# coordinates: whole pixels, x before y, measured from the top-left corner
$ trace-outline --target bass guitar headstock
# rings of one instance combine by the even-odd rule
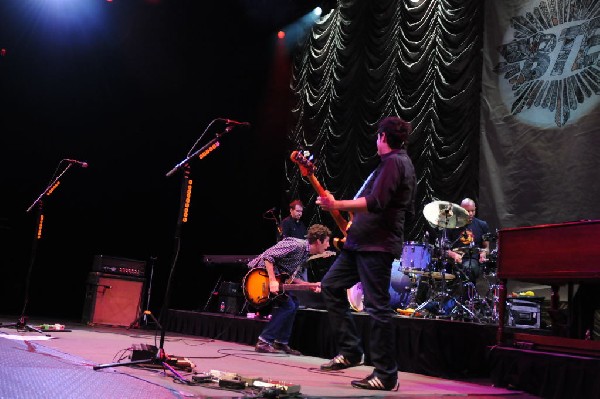
[[[316,167],[312,161],[313,157],[308,151],[292,151],[290,158],[293,162],[297,164],[303,177],[306,176],[312,175],[316,172]]]

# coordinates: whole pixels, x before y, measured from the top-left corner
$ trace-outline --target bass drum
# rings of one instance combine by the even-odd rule
[[[406,307],[410,302],[410,296],[414,283],[413,279],[404,273],[402,270],[401,262],[398,260],[393,261],[391,279],[389,290],[390,298],[390,306],[394,309]],[[364,309],[364,296],[361,283],[359,282],[349,289],[347,291],[347,297],[351,308],[358,312],[362,312]]]

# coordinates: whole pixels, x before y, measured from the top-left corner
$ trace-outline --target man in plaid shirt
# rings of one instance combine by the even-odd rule
[[[261,267],[266,269],[269,279],[269,289],[272,294],[281,294],[278,275],[289,275],[291,280],[284,283],[301,284],[307,283],[300,278],[305,264],[311,255],[323,254],[329,247],[331,234],[331,230],[325,226],[318,224],[314,224],[308,230],[306,239],[301,239],[290,237],[285,238],[266,250],[247,264],[250,268]],[[300,356],[300,352],[289,347],[289,342],[296,313],[299,305],[296,297],[288,293],[279,297],[283,300],[275,303],[270,320],[260,334],[255,350],[262,353],[286,353]],[[314,290],[319,291],[321,287],[317,286]]]

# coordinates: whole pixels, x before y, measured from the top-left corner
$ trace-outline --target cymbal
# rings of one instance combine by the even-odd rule
[[[428,222],[433,226],[441,228],[457,228],[465,226],[468,223],[469,217],[468,213],[465,209],[458,205],[447,201],[435,201],[426,205],[423,210],[423,213]]]

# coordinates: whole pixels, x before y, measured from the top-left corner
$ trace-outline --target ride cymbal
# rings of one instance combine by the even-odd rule
[[[469,222],[469,216],[467,211],[459,205],[445,201],[435,201],[426,205],[423,210],[423,214],[427,220],[432,226],[442,228],[450,228],[448,229],[463,227]]]

